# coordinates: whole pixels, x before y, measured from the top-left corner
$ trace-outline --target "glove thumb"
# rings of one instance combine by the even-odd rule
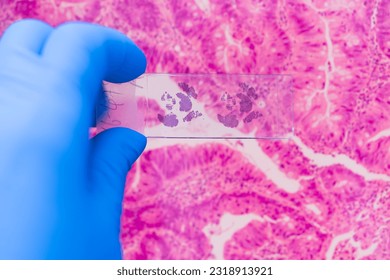
[[[146,138],[141,134],[130,129],[124,128],[113,128],[100,133],[91,140],[90,171],[90,176],[89,193],[92,194],[92,211],[90,219],[93,225],[95,232],[99,232],[92,238],[97,238],[92,242],[99,245],[99,254],[105,259],[113,259],[120,258],[120,246],[119,242],[120,224],[120,220],[126,175],[133,164],[141,154],[145,148],[146,144]]]

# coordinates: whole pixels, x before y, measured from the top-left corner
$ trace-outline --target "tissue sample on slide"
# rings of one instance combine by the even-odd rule
[[[5,4],[0,15],[1,32],[14,20],[26,17],[41,18],[55,25],[68,20],[85,20],[116,28],[129,35],[144,51],[148,59],[148,72],[177,73],[289,74],[294,77],[294,94],[295,136],[288,140],[195,141],[150,139],[147,150],[129,172],[123,210],[121,236],[125,258],[150,259],[390,259],[390,94],[390,20],[389,16],[390,2],[386,0],[361,1],[277,0],[251,1],[176,0],[162,1],[109,0],[105,1],[86,0],[50,1],[18,0]],[[234,101],[245,111],[249,109],[247,97],[256,98],[248,89],[247,95]],[[213,103],[209,100],[201,100],[205,105]],[[156,113],[161,113],[161,108],[156,107]],[[254,112],[248,119],[256,117]]]

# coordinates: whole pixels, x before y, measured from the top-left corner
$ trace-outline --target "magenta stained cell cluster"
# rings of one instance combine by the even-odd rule
[[[231,1],[147,1],[113,0],[103,1],[87,0],[49,1],[19,0],[1,2],[0,27],[1,32],[14,20],[27,17],[41,18],[54,25],[69,20],[84,20],[114,27],[128,34],[145,52],[148,59],[148,72],[180,73],[288,74],[294,76],[294,93],[295,136],[287,141],[244,141],[164,142],[149,140],[148,150],[129,172],[123,209],[121,239],[125,258],[138,259],[390,259],[390,79],[390,35],[389,1],[305,1],[301,0]],[[227,106],[239,106],[247,114],[246,121],[259,117],[250,107],[249,99],[261,98],[261,93],[253,93],[249,87],[245,96],[226,96]],[[172,123],[155,104],[150,104],[164,121]],[[234,126],[234,116],[220,115],[223,121]],[[171,95],[184,110],[189,108],[179,96]],[[214,96],[201,100],[204,105],[215,103]],[[197,94],[187,85],[187,92]]]

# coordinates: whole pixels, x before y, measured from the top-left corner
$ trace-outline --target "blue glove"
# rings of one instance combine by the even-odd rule
[[[124,128],[109,129],[89,141],[89,124],[93,122],[94,110],[103,80],[114,82],[124,82],[135,78],[145,72],[146,60],[141,50],[123,34],[101,26],[83,23],[68,23],[55,28],[36,20],[23,20],[15,23],[6,30],[0,41],[0,253],[0,259],[121,259],[121,251],[119,239],[121,208],[126,175],[129,169],[145,148],[146,138],[137,132]]]

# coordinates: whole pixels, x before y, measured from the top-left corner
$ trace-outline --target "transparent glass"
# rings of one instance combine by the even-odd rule
[[[260,138],[289,138],[293,133],[293,106],[292,77],[287,75],[243,75],[221,74],[146,74],[131,82],[120,84],[105,83],[106,100],[98,105],[97,111],[100,116],[97,122],[98,132],[112,127],[123,126],[133,129],[151,138],[233,138],[237,139]],[[99,112],[107,111],[102,116]]]

